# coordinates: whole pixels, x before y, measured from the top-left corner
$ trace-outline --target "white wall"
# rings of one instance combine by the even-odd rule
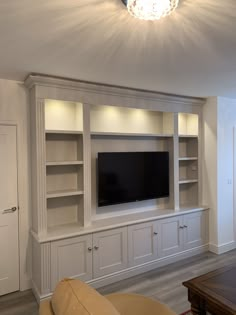
[[[235,225],[234,193],[233,188],[234,158],[236,162],[234,143],[235,139],[234,134],[234,126],[236,126],[236,100],[218,97],[208,99],[204,107],[203,114],[204,120],[203,124],[204,128],[204,150],[203,155],[204,159],[203,176],[203,200],[210,208],[210,248],[213,252],[222,253],[235,247],[235,237],[234,233]]]
[[[218,241],[221,246],[225,244],[229,244],[230,242],[234,242],[234,220],[233,197],[233,173],[234,169],[233,166],[234,156],[236,152],[234,152],[234,126],[236,126],[236,100],[232,99],[224,98],[219,97],[218,100],[218,228],[219,230]]]
[[[19,209],[19,229],[20,251],[20,289],[23,290],[30,288],[30,258],[31,254],[29,240],[30,212],[30,199],[29,184],[30,180],[29,147],[29,109],[28,94],[23,84],[14,81],[2,80],[0,78],[0,123],[12,123],[17,125],[18,163],[18,194],[20,211]]]
[[[202,193],[203,199],[203,204],[210,206],[209,219],[209,238],[210,244],[218,245],[218,225],[217,190],[217,130],[217,98],[208,98],[206,103],[203,108],[203,132],[204,136],[203,147],[203,168],[202,166],[203,174],[202,178],[203,180],[203,189]]]

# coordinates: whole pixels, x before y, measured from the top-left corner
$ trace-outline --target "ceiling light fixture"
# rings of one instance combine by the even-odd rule
[[[179,1],[180,0],[122,0],[122,1],[127,7],[129,13],[133,16],[140,19],[149,20],[157,20],[170,14],[177,8]]]

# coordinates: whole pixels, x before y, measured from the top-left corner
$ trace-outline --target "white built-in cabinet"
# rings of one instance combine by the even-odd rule
[[[94,278],[101,277],[101,276],[109,274],[126,269],[127,267],[127,227],[115,229],[96,233],[93,234],[93,272]]]
[[[82,280],[86,281],[124,271],[131,267],[137,266],[141,266],[154,261],[159,261],[163,258],[172,256],[191,249],[198,248],[208,243],[208,233],[207,228],[208,214],[205,210],[197,212],[148,222],[135,224],[123,227],[76,237],[68,239],[51,242],[51,252],[52,288],[53,290],[57,282],[66,277],[78,278]]]
[[[148,264],[153,268],[159,264],[150,264],[175,255],[181,257],[181,252],[197,253],[199,247],[206,250],[207,239],[205,235],[208,221],[204,219],[206,206],[202,206],[201,159],[201,120],[203,99],[170,95],[146,91],[119,88],[39,75],[30,75],[25,82],[30,91],[31,111],[32,215],[33,252],[37,259],[33,259],[32,284],[36,295],[39,299],[51,292],[58,280],[64,277],[77,277],[83,280],[103,284],[99,279],[108,277],[112,282],[112,275],[123,274],[123,278],[135,274],[135,270],[148,270],[141,267]],[[98,152],[134,152],[137,151],[169,151],[169,197],[103,207],[97,207],[97,171],[96,166]]]
[[[128,248],[129,266],[134,266],[138,265],[157,259],[159,255],[158,242],[158,224],[155,220],[154,222],[150,222],[132,225],[128,227]]]
[[[92,264],[92,234],[83,236],[56,241],[51,243],[51,285],[53,290],[60,279],[72,277],[81,279],[83,281],[91,280],[93,275],[92,274],[93,267]]]
[[[127,232],[127,227],[124,227],[82,236],[51,242],[51,271],[52,269],[51,278],[52,288],[55,288],[57,282],[64,278],[69,277],[78,278],[84,281],[86,281],[126,269],[128,265]]]
[[[175,254],[179,252],[201,246],[207,243],[208,239],[208,232],[207,228],[208,218],[206,212],[195,212],[197,213],[192,213],[160,220],[159,227],[159,236],[158,240],[159,255],[160,257],[164,257]]]

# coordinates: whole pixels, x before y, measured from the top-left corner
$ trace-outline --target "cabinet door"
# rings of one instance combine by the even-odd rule
[[[93,270],[95,278],[105,275],[113,273],[127,268],[127,227],[123,227],[125,228],[120,228],[102,232],[100,232],[93,234]]]
[[[78,278],[84,281],[92,279],[92,235],[82,236],[73,238],[56,241],[51,243],[51,274],[52,290],[54,289],[58,281],[66,277]]]
[[[158,221],[159,228],[158,241],[159,242],[158,247],[160,252],[160,256],[163,257],[171,255],[179,252],[183,250],[183,220],[182,216],[175,216],[177,217],[173,217],[161,220]]]
[[[158,246],[157,237],[158,239],[157,223],[149,222],[147,223],[137,224],[128,227],[128,252],[129,266],[141,265],[143,263],[157,259],[158,255]]]
[[[193,213],[184,215],[184,249],[189,249],[203,245],[207,243],[207,219],[206,212],[195,212],[197,213]]]

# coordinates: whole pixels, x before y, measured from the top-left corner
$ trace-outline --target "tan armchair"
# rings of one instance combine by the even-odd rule
[[[133,294],[121,294],[123,293],[112,294],[105,296],[100,295],[96,290],[79,280],[65,279],[58,284],[53,295],[51,300],[43,301],[40,305],[39,315],[177,315],[166,306],[150,298],[144,296]]]

